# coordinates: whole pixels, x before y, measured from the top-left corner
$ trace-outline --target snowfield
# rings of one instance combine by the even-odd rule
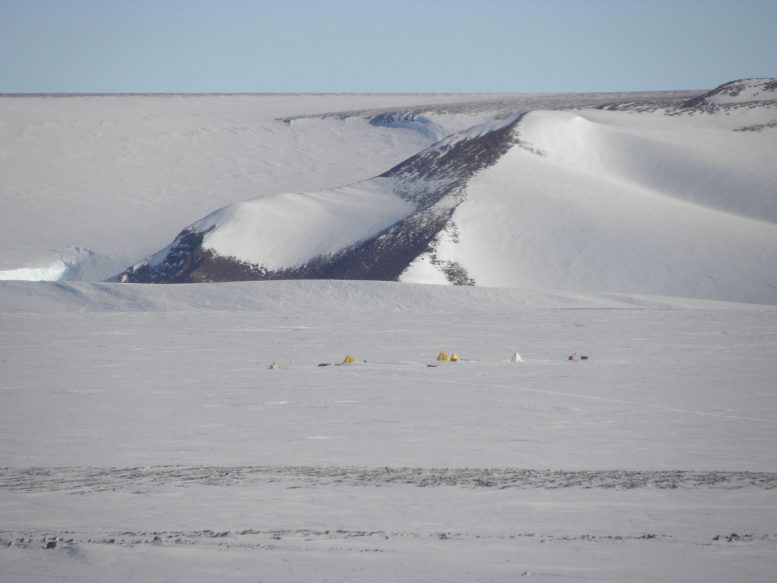
[[[17,582],[498,581],[674,582],[771,581],[777,568],[777,201],[775,80],[759,79],[731,82],[709,92],[571,95],[406,95],[0,96],[0,439],[0,580]],[[280,280],[158,285],[103,282],[121,274],[124,281],[195,281],[276,278]],[[440,351],[459,354],[461,362],[437,362]]]
[[[0,412],[0,543],[0,572],[7,581],[183,580],[508,581],[520,576],[539,581],[768,580],[777,551],[776,438],[777,312],[773,307],[642,296],[574,294],[368,282],[287,281],[158,286],[13,282],[0,283],[3,408]],[[439,350],[457,351],[463,360],[431,367]],[[338,366],[347,352],[357,357],[356,365]],[[591,356],[588,361],[566,361],[574,353]],[[508,362],[517,349],[526,362]]]

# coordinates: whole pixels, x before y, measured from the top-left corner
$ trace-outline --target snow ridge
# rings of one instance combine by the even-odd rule
[[[429,249],[430,242],[448,225],[451,213],[464,199],[465,185],[477,172],[494,163],[514,145],[513,130],[522,116],[514,116],[505,120],[493,121],[445,138],[372,180],[333,190],[317,193],[276,195],[222,208],[183,230],[174,243],[145,261],[119,275],[120,282],[165,283],[268,279],[363,279],[396,280],[411,261]],[[465,274],[451,276],[466,279]]]
[[[165,283],[268,279],[369,279],[424,283],[653,294],[777,304],[777,270],[763,267],[777,265],[777,174],[770,157],[777,145],[777,134],[773,133],[776,80],[759,79],[733,82],[679,105],[630,108],[539,110],[500,117],[447,136],[375,178],[326,192],[276,195],[225,207],[186,228],[171,246],[122,273],[119,281]],[[384,116],[379,124],[425,124],[431,117],[398,113]]]

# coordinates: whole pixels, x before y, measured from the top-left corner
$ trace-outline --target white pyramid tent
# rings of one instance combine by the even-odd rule
[[[512,362],[523,362],[523,359],[520,354],[516,351],[510,360]]]

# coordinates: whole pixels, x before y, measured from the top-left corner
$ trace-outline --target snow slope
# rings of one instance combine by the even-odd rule
[[[478,284],[586,291],[613,291],[699,297],[768,303],[777,303],[777,170],[772,163],[777,134],[733,132],[716,124],[716,117],[702,120],[620,112],[589,111],[581,112],[531,112],[516,128],[525,147],[516,147],[469,183],[467,199],[452,216],[457,241],[442,238],[434,251],[437,260],[458,262]],[[410,270],[403,281],[424,281]]]
[[[75,246],[112,262],[111,276],[165,245],[179,229],[219,207],[267,194],[327,189],[369,178],[421,150],[442,136],[514,110],[523,111],[543,103],[547,107],[566,107],[576,104],[600,105],[623,97],[615,94],[574,95],[392,95],[52,95],[0,96],[0,195],[4,212],[0,214],[0,271],[7,277],[22,277],[15,269],[31,269],[25,276],[55,277]],[[636,101],[690,98],[690,92],[627,95]],[[107,278],[93,269],[88,275],[76,269],[62,274],[67,279],[87,278],[92,281]]]
[[[0,272],[16,277],[12,270],[31,269],[34,276],[54,277],[73,247],[87,250],[114,263],[108,274],[71,270],[63,277],[99,280],[114,274],[165,246],[180,229],[222,206],[270,194],[330,189],[375,176],[447,134],[510,112],[535,108],[602,104],[625,99],[643,101],[688,99],[691,92],[668,93],[565,95],[399,95],[40,95],[0,96],[0,239]]]
[[[279,281],[161,286],[118,284],[0,282],[0,578],[9,581],[192,581],[399,581],[665,581],[768,580],[774,569],[777,515],[775,360],[776,313],[774,307],[666,298],[539,293],[518,290],[339,281]],[[429,367],[439,350],[457,351],[464,361]],[[588,362],[565,360],[572,352],[590,355]],[[360,364],[335,367],[350,352]],[[508,362],[516,349],[525,362]]]
[[[411,204],[391,194],[391,190],[382,188],[379,180],[378,184],[364,184],[358,187],[344,187],[330,191],[299,194],[284,194],[256,199],[227,207],[194,224],[191,229],[200,232],[212,231],[205,236],[203,247],[229,257],[233,256],[247,262],[259,264],[271,270],[303,264],[312,257],[333,253],[353,243],[367,238],[404,218],[414,210]]]
[[[470,98],[462,95],[160,95],[42,96],[0,96],[0,196],[4,211],[0,216],[0,272],[20,268],[44,268],[57,263],[74,245],[117,260],[110,276],[163,246],[181,227],[220,206],[286,190],[298,191],[333,187],[372,176],[431,143],[431,139],[416,131],[373,126],[361,116],[345,119],[310,117],[286,123],[279,118],[291,115],[320,115],[343,109],[416,106]]]
[[[312,194],[284,194],[265,197],[243,204],[224,207],[183,230],[171,245],[121,274],[119,282],[161,283],[298,278],[396,279],[409,261],[425,249],[460,200],[463,184],[481,168],[492,163],[510,146],[512,129],[519,118],[514,116],[480,125],[445,138],[376,178],[344,188]]]

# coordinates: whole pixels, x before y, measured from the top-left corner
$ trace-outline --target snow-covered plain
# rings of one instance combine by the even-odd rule
[[[14,282],[0,283],[0,362],[4,405],[0,411],[0,543],[0,575],[8,581],[305,581],[509,581],[521,576],[538,581],[767,581],[777,558],[777,398],[777,311],[772,307],[641,296],[575,294],[381,283],[295,281],[158,286]],[[439,351],[457,351],[464,361],[429,367]],[[364,363],[336,367],[348,352]],[[591,356],[587,362],[564,360],[574,352]],[[526,362],[507,362],[517,349]]]

